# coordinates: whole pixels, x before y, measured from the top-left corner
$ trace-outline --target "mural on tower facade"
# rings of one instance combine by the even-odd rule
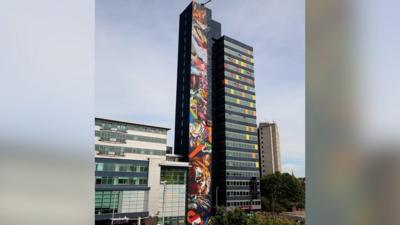
[[[208,66],[207,51],[208,33],[209,31],[207,10],[202,6],[193,1],[192,16],[191,56],[190,91],[189,140],[189,163],[188,186],[187,212],[186,219],[188,224],[193,225],[207,225],[211,216],[212,202],[210,189],[211,185],[212,143],[212,121],[208,117],[209,113],[208,102],[209,98],[208,85]]]

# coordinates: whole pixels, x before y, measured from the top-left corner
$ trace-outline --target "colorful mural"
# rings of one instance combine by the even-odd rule
[[[190,111],[189,120],[189,163],[191,166],[189,170],[188,181],[187,222],[191,225],[207,225],[211,214],[211,195],[210,190],[211,186],[212,140],[212,121],[207,117],[208,111],[208,100],[209,96],[208,89],[208,78],[207,42],[208,32],[207,10],[196,2],[193,2],[192,17],[191,66]]]

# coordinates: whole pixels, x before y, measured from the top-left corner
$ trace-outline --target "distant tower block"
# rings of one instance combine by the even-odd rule
[[[281,172],[282,170],[281,166],[280,145],[279,132],[277,124],[275,122],[271,123],[260,123],[258,130],[259,147],[260,153],[260,163],[261,165],[260,170],[261,176],[277,172]]]

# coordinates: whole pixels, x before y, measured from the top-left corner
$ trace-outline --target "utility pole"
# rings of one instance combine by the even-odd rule
[[[165,200],[166,186],[167,182],[166,181],[162,181],[160,182],[163,186],[163,199],[162,214],[162,225],[166,224],[165,223],[165,216],[164,218],[165,214],[164,215],[165,207]]]

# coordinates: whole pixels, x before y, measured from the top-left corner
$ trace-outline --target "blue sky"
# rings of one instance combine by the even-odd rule
[[[163,126],[171,128],[168,143],[173,146],[173,136],[175,103],[179,14],[191,2],[188,0],[96,0],[96,61],[95,106],[96,116]],[[213,18],[222,24],[222,33],[254,47],[256,92],[257,98],[257,122],[276,121],[280,129],[282,163],[285,171],[289,172],[293,169],[296,176],[304,176],[305,170],[305,59],[305,5],[303,0],[254,0],[250,1],[230,0],[215,0],[207,5],[213,12]]]

